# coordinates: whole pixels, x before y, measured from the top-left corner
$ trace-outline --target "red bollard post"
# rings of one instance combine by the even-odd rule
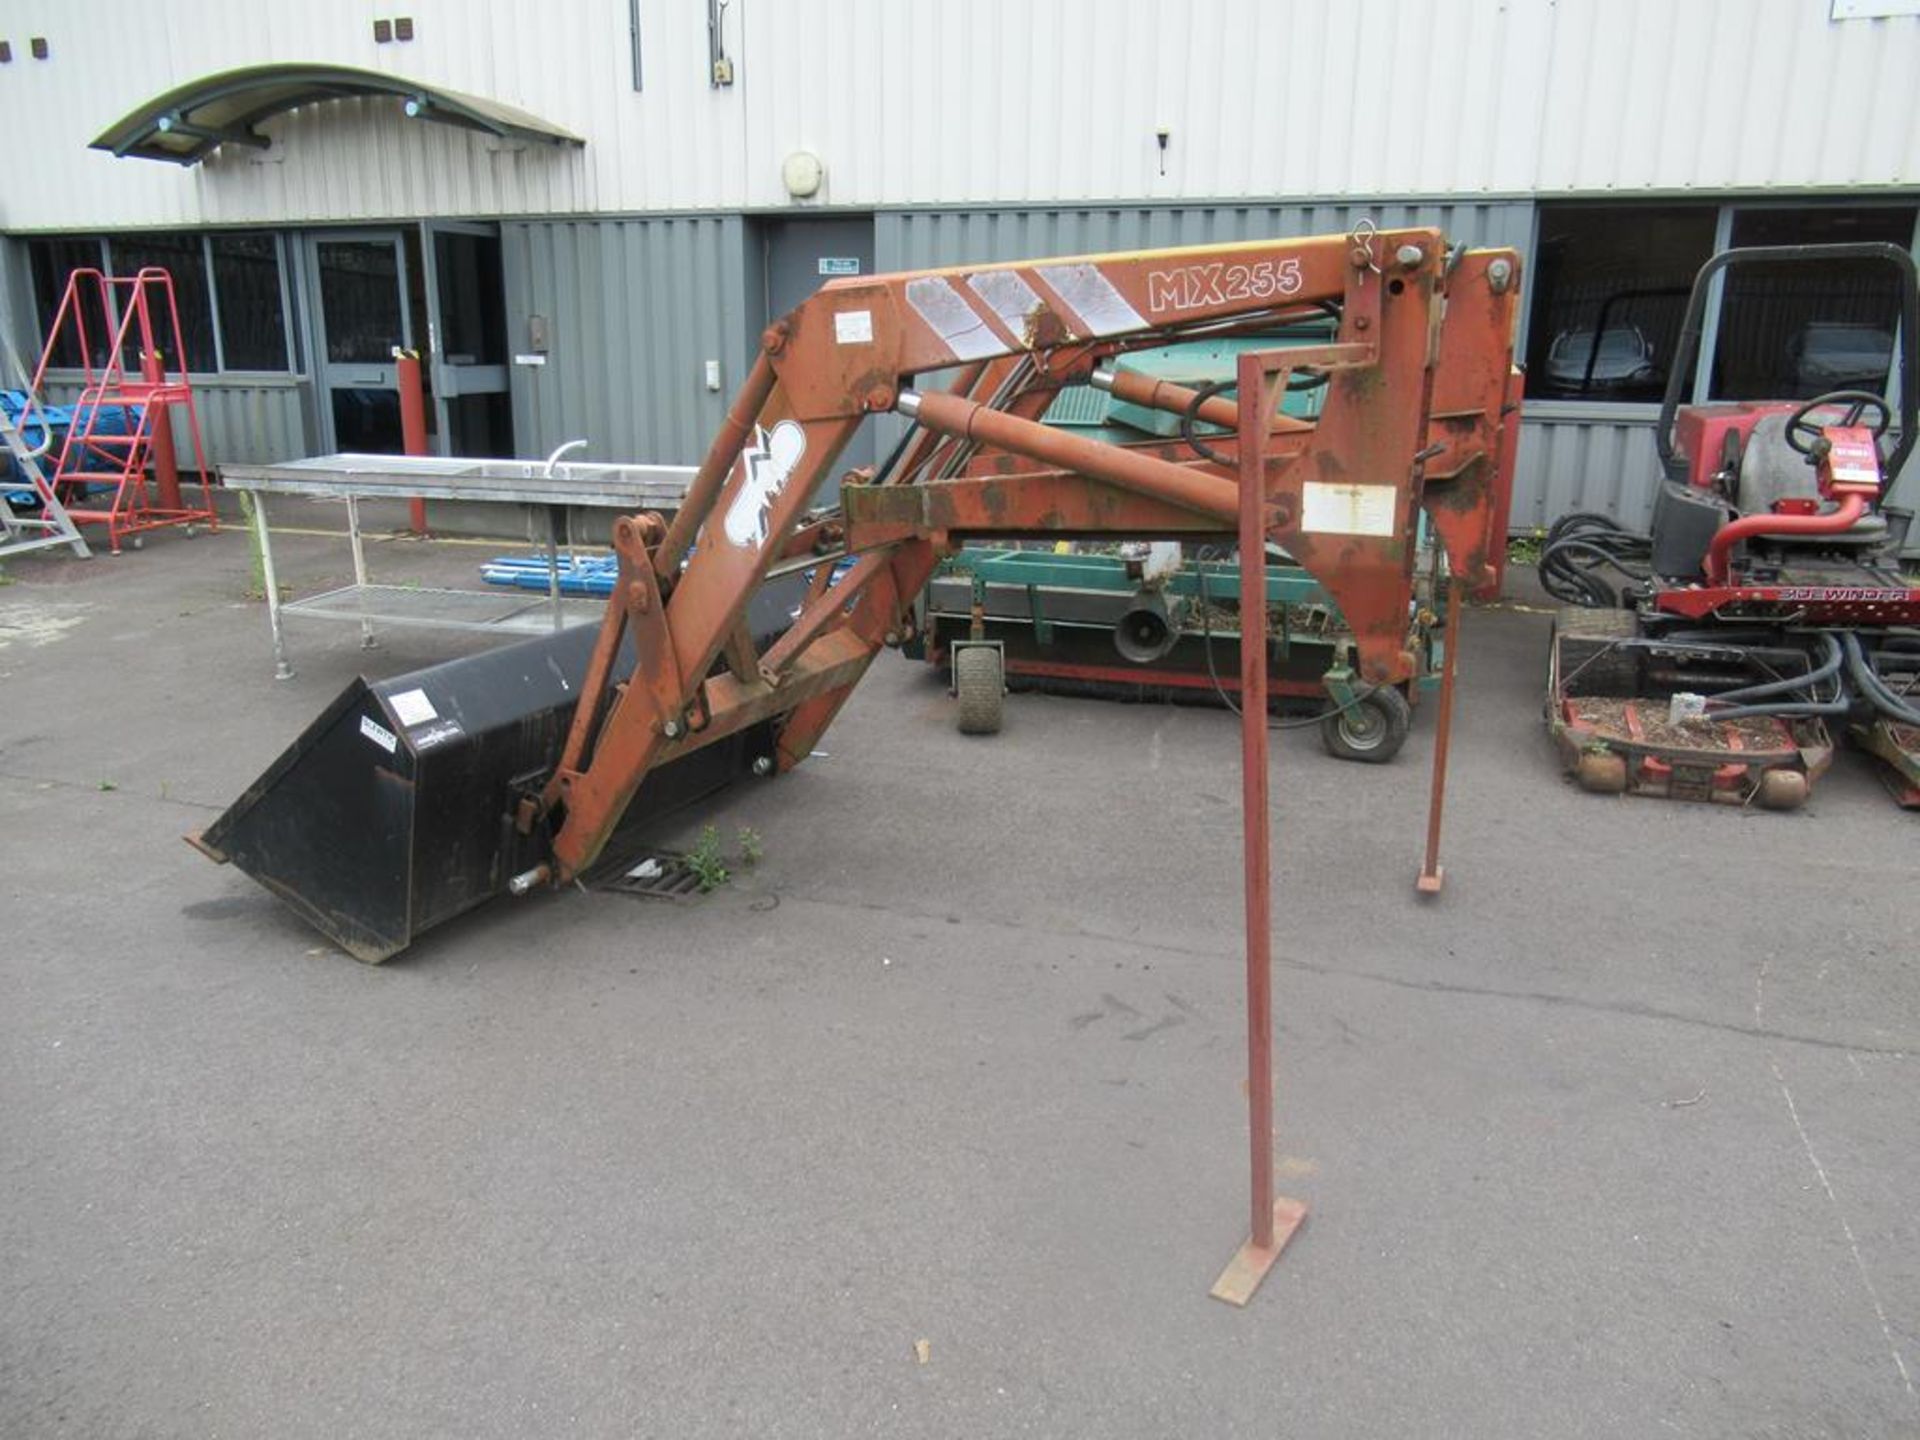
[[[184,508],[172,429],[171,406],[149,401],[153,412],[151,419],[151,449],[156,480],[162,509],[177,512]],[[167,379],[163,357],[157,350],[149,350],[141,355],[142,378],[150,386],[165,386]]]
[[[410,456],[424,456],[429,454],[421,357],[417,353],[395,349],[396,382],[399,398],[403,452]],[[414,534],[424,536],[427,532],[426,501],[416,497],[410,501],[410,528]]]

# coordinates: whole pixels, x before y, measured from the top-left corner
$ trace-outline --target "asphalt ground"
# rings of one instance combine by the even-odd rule
[[[680,904],[574,891],[490,906],[373,969],[335,953],[257,885],[184,846],[356,672],[398,674],[474,643],[397,630],[364,653],[349,626],[294,629],[295,679],[277,683],[241,535],[231,531],[86,563],[35,556],[11,567],[0,610],[0,1436],[1894,1436],[1920,1432],[1920,1137],[1915,825],[1849,755],[1795,815],[1585,796],[1563,781],[1539,720],[1547,615],[1513,606],[1468,614],[1441,898],[1414,896],[1433,717],[1389,767],[1334,762],[1307,730],[1274,736],[1279,1174],[1312,1215],[1250,1308],[1232,1310],[1206,1292],[1246,1230],[1237,729],[1221,711],[1015,695],[1000,737],[960,737],[937,677],[885,655],[807,766],[742,788],[661,836],[685,844],[701,821],[761,836],[762,859],[705,900]],[[429,581],[469,572],[486,550],[395,541],[374,547],[378,574]],[[281,577],[303,592],[345,573],[338,540],[283,536]]]

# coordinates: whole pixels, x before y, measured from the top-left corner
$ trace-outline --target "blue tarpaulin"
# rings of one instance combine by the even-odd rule
[[[15,389],[0,391],[0,407],[20,429],[28,449],[38,448],[47,428],[52,431],[52,444],[40,459],[41,470],[51,479],[63,444],[76,417],[84,421],[88,408],[79,406],[38,405],[29,411],[26,392]],[[8,502],[23,508],[37,508],[40,503],[10,452],[0,449],[0,491]],[[100,405],[91,433],[102,435],[126,435],[137,422],[141,407],[127,404]],[[77,469],[119,471],[124,451],[91,448],[81,459]]]

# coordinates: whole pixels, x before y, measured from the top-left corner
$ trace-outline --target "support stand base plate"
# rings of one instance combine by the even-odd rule
[[[1417,878],[1416,887],[1419,894],[1429,895],[1441,893],[1444,879],[1444,866],[1435,866],[1431,873],[1423,871]]]
[[[1304,1202],[1286,1197],[1275,1199],[1273,1215],[1273,1242],[1271,1247],[1259,1247],[1251,1238],[1240,1247],[1209,1291],[1212,1297],[1243,1308],[1252,1298],[1272,1266],[1307,1216],[1307,1207]]]

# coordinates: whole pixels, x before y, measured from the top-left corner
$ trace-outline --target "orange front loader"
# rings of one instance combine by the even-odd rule
[[[619,572],[602,624],[347,690],[197,843],[217,859],[236,861],[357,956],[379,962],[429,927],[502,891],[522,894],[575,879],[602,854],[623,816],[680,804],[743,771],[772,775],[806,758],[879,651],[912,635],[915,601],[938,558],[972,536],[1236,536],[1244,595],[1263,595],[1267,545],[1280,545],[1326,587],[1351,625],[1364,684],[1400,684],[1415,668],[1408,644],[1418,523],[1424,510],[1450,564],[1447,636],[1422,891],[1439,889],[1438,843],[1461,593],[1498,588],[1518,412],[1511,353],[1519,264],[1512,252],[1449,250],[1438,231],[1362,228],[1346,236],[1029,262],[834,281],[767,331],[759,359],[676,513],[623,516],[614,528]],[[1212,1289],[1218,1299],[1245,1304],[1306,1213],[1273,1191],[1266,615],[1256,604],[1241,613],[1250,1196],[1249,1234]],[[1338,316],[1331,343],[1242,354],[1237,401],[1168,384],[1138,386],[1105,368],[1117,353],[1196,337],[1257,335],[1306,316]],[[1095,377],[1143,402],[1232,428],[1226,438],[1102,444],[1039,423],[1057,390]],[[862,419],[891,411],[912,423],[886,464],[843,477],[839,509],[815,513],[811,504]],[[1317,422],[1285,418],[1277,403],[1291,374],[1324,376],[1328,390]]]
[[[1347,235],[1048,260],[835,280],[767,330],[759,357],[676,514],[633,514],[615,523],[620,576],[598,633],[532,641],[390,681],[356,684],[198,841],[217,858],[238,862],[356,956],[376,962],[400,951],[421,931],[494,895],[565,884],[591,866],[644,787],[641,811],[682,801],[743,770],[786,770],[807,756],[878,652],[912,636],[915,599],[938,558],[971,537],[1156,536],[1227,538],[1239,530],[1243,473],[1254,479],[1259,530],[1326,585],[1355,632],[1363,684],[1400,684],[1413,670],[1407,644],[1418,516],[1424,507],[1460,588],[1486,593],[1499,585],[1516,418],[1511,351],[1520,267],[1513,252],[1452,249],[1435,229],[1376,230]],[[1328,377],[1321,417],[1308,423],[1260,405],[1258,424],[1241,423],[1248,402],[1159,383],[1130,397],[1234,429],[1198,449],[1176,438],[1107,445],[1039,423],[1061,386],[1137,383],[1108,369],[1117,354],[1194,338],[1258,335],[1295,320],[1338,317],[1332,343],[1256,354],[1267,386],[1304,371]],[[844,476],[838,509],[814,511],[813,500],[860,422],[890,412],[913,422],[886,463]]]

